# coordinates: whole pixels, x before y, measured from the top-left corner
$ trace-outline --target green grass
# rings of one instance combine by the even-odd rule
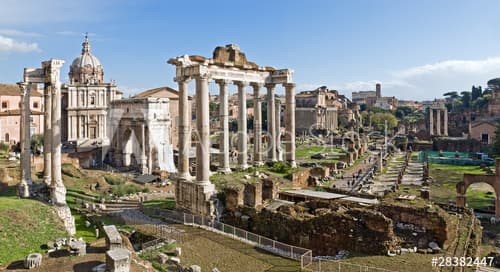
[[[86,220],[85,216],[81,214],[77,214],[73,213],[73,217],[75,218],[76,233],[76,237],[80,238],[81,237],[88,243],[90,243],[96,240],[95,231],[94,227],[91,225],[88,229],[85,225]]]
[[[27,199],[17,199],[15,196],[15,189],[10,188],[2,192],[0,199],[0,263],[5,264],[22,259],[29,253],[38,252],[43,253],[46,245],[49,240],[53,240],[57,238],[68,237],[63,225],[51,207],[39,201]]]
[[[456,183],[463,181],[463,174],[467,173],[472,174],[487,174],[478,166],[467,166],[443,164],[430,164],[430,176],[432,176],[435,181],[430,184],[431,194],[431,200],[440,203],[448,203],[448,200],[455,201],[456,197]],[[495,196],[486,193],[494,189],[489,186],[484,186],[479,189],[475,189],[475,187],[468,187],[466,194],[466,198],[468,206],[474,208],[481,208],[491,204],[491,199]]]
[[[171,210],[175,209],[175,198],[167,198],[163,199],[147,201],[143,202],[143,206],[148,207],[152,207]]]
[[[297,159],[309,158],[313,155],[319,153],[344,153],[343,149],[329,146],[310,146],[308,147],[301,147],[297,148],[295,153]]]

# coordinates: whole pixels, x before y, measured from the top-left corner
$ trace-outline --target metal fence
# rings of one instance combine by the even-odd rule
[[[145,233],[152,234],[157,237],[164,239],[172,239],[181,242],[183,241],[184,235],[183,231],[177,229],[166,224],[163,224],[150,221],[150,220],[126,217],[121,217],[125,224],[133,226],[140,231]]]
[[[286,244],[233,226],[203,216],[190,214],[171,210],[148,208],[145,213],[152,213],[156,216],[170,221],[187,225],[196,226],[203,228],[252,245],[274,254],[284,257],[300,261],[301,267],[303,269],[312,264],[313,259],[311,250]]]

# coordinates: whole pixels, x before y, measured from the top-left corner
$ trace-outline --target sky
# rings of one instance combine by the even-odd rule
[[[418,1],[378,0],[312,1],[287,0],[218,1],[106,0],[69,1],[55,0],[0,0],[0,83],[14,83],[21,80],[24,67],[40,67],[42,61],[52,58],[64,59],[66,63],[62,71],[62,81],[67,82],[70,63],[80,54],[84,33],[88,32],[93,54],[103,63],[106,81],[115,80],[118,86],[126,95],[161,86],[177,87],[173,80],[175,68],[165,62],[170,58],[186,54],[211,57],[214,47],[232,43],[238,44],[249,60],[263,66],[293,69],[297,91],[309,90],[325,85],[350,97],[352,91],[374,90],[376,82],[382,83],[382,95],[405,99],[427,100],[436,98],[449,91],[470,91],[472,85],[486,85],[487,80],[500,76],[500,21],[498,17],[500,1],[422,0]]]

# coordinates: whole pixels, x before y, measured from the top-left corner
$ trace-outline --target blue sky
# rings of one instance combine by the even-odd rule
[[[488,79],[500,76],[500,21],[498,17],[500,1],[387,1],[383,0],[347,1],[173,1],[147,0],[142,1],[112,0],[62,1],[56,0],[0,0],[0,82],[13,83],[21,79],[23,67],[38,67],[41,61],[51,58],[66,59],[62,81],[66,81],[70,63],[80,52],[84,33],[89,31],[93,52],[103,63],[106,80],[114,79],[122,90],[129,94],[164,85],[175,87],[173,80],[174,68],[166,63],[167,58],[185,54],[211,56],[215,46],[237,43],[249,59],[261,65],[293,69],[298,92],[326,84],[350,96],[351,91],[374,89],[375,82],[381,82],[383,95],[394,95],[403,99],[432,99],[449,90],[470,90],[472,85],[485,85]]]

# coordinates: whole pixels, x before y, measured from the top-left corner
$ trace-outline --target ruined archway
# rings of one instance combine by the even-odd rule
[[[494,189],[495,193],[495,217],[500,218],[500,170],[499,172],[500,164],[500,159],[496,159],[496,166],[496,175],[490,175],[468,174],[464,174],[463,182],[459,182],[456,186],[457,195],[456,204],[459,207],[465,207],[466,199],[466,191],[471,184],[477,183],[481,183],[481,182],[489,184]]]

